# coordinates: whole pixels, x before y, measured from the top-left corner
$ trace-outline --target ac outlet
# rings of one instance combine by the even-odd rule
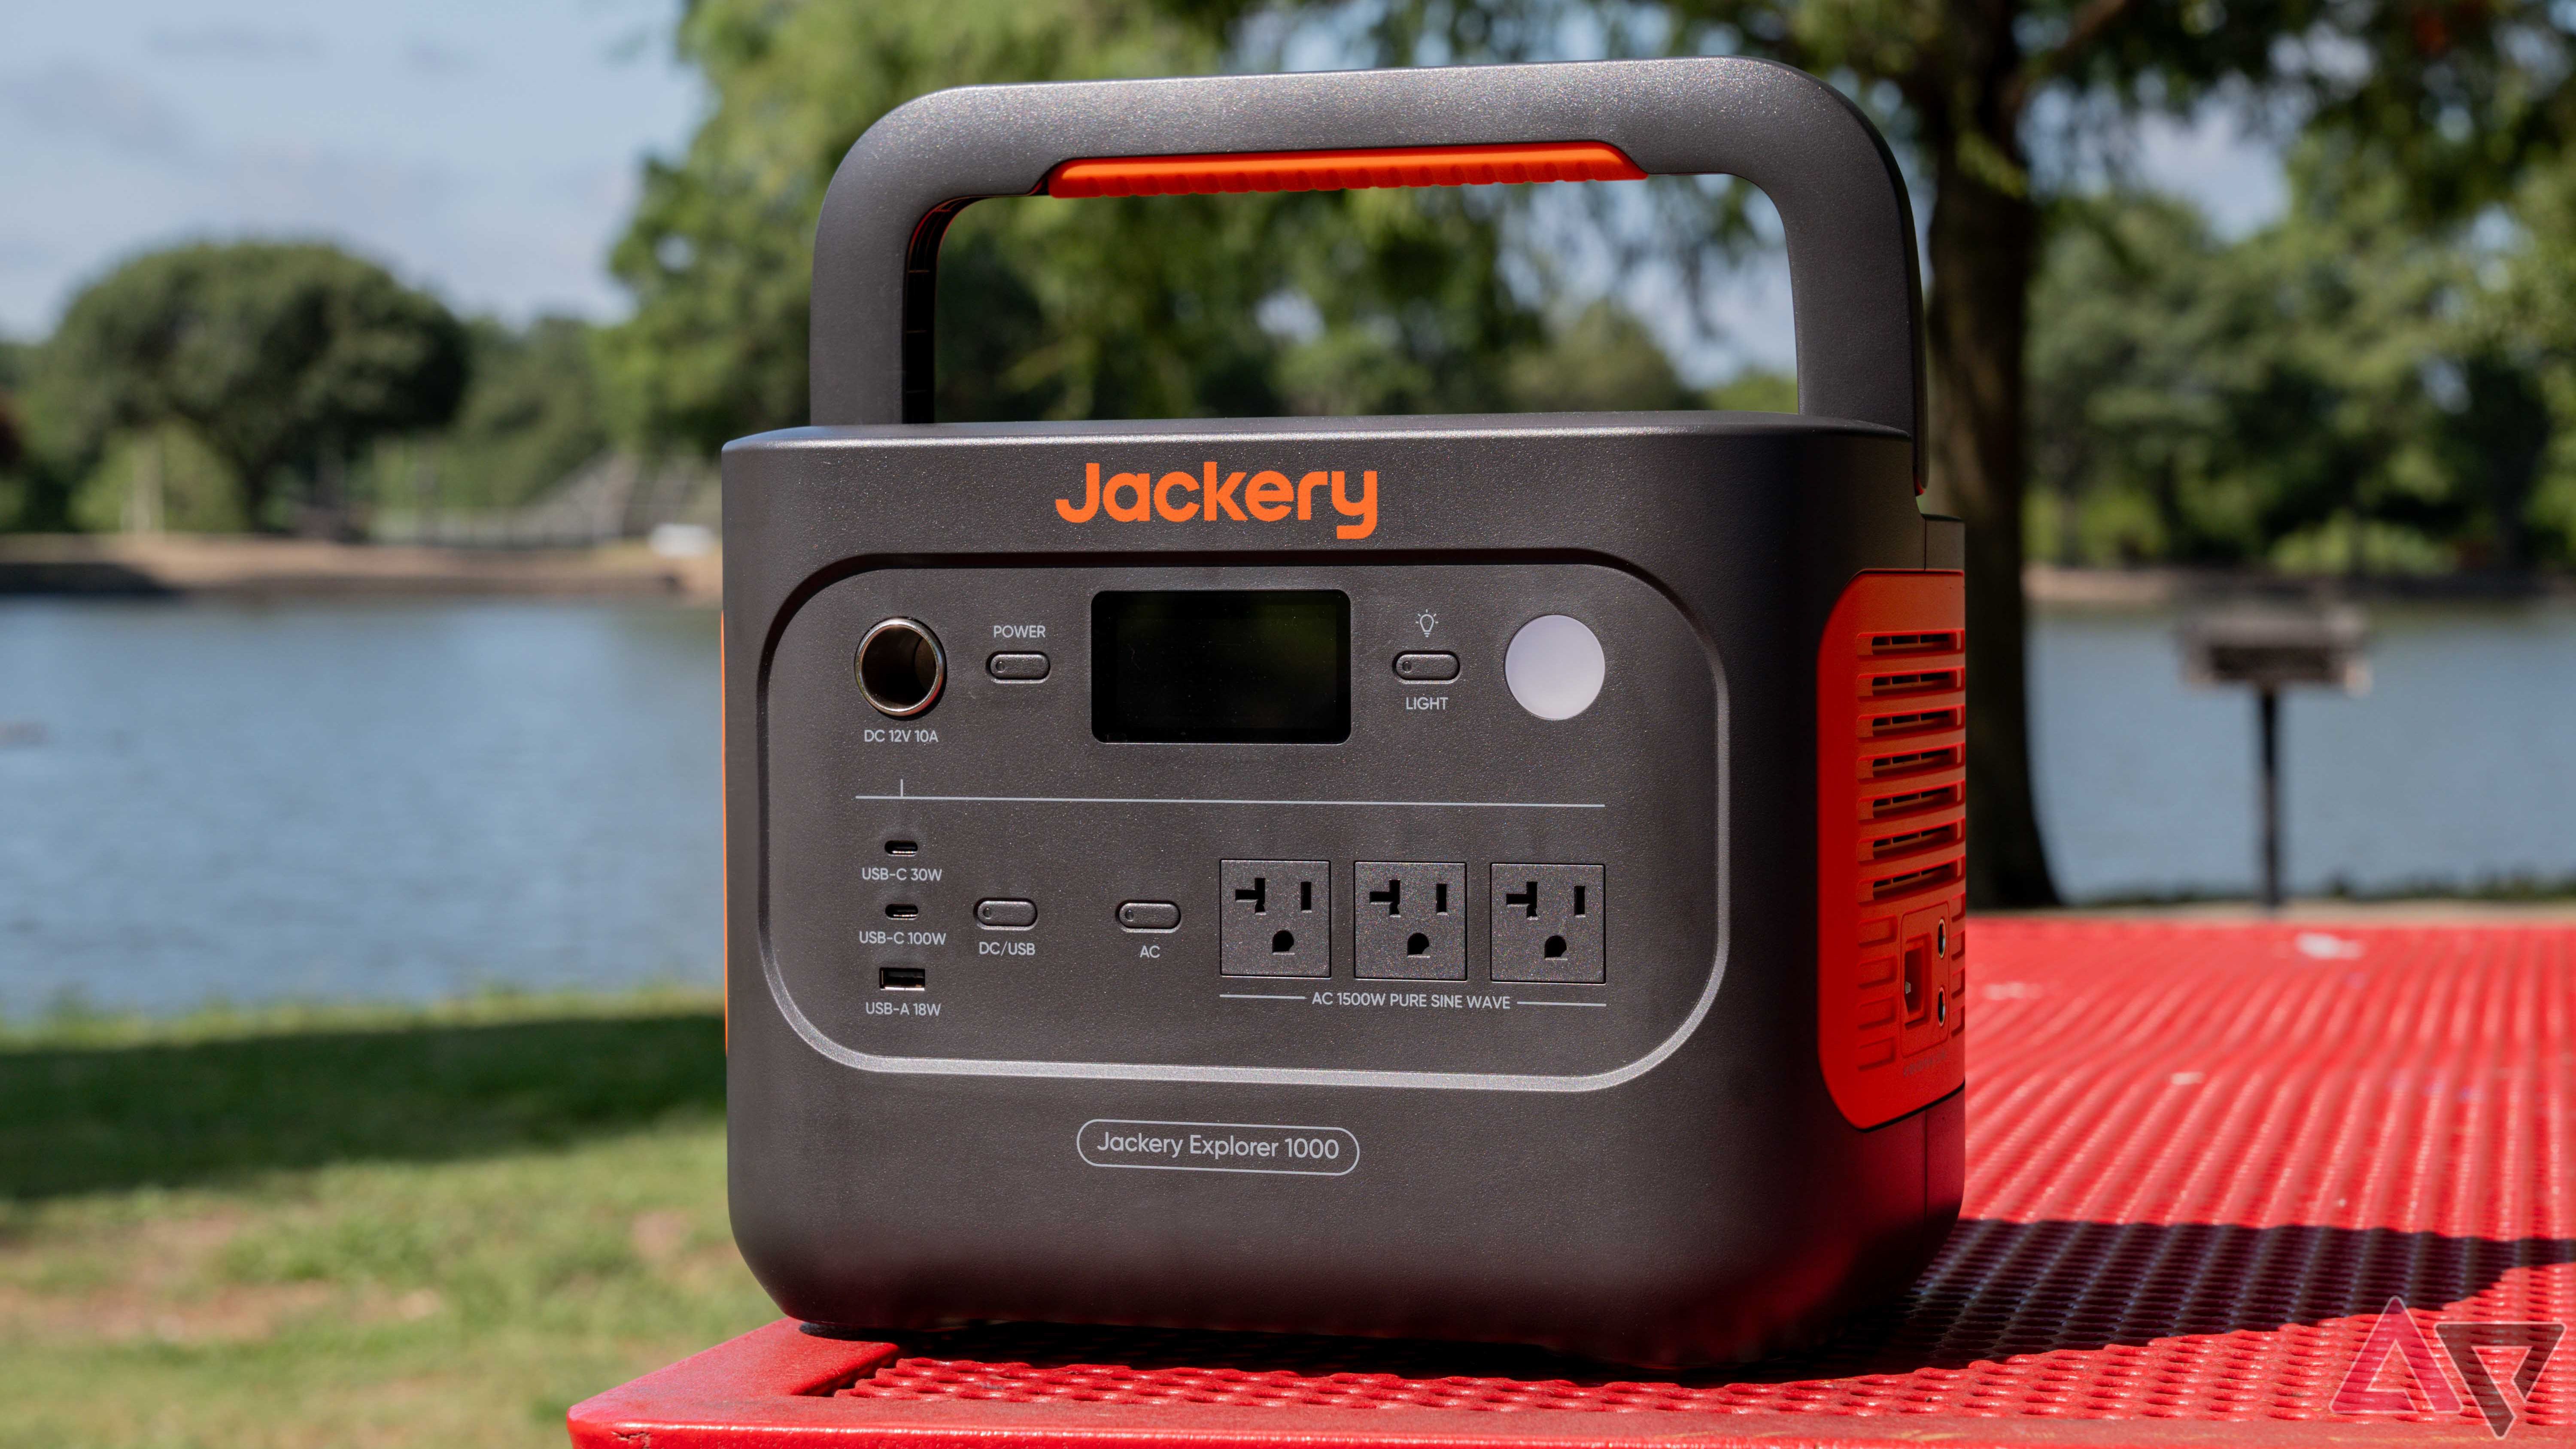
[[[1328,861],[1221,861],[1219,902],[1221,973],[1229,976],[1322,978],[1331,975],[1331,913]]]
[[[1465,980],[1466,976],[1465,935],[1465,864],[1358,862],[1354,866],[1354,963],[1356,976],[1363,979]]]
[[[1492,866],[1491,922],[1491,979],[1500,982],[1600,983],[1606,980],[1606,868],[1596,865],[1498,863]]]

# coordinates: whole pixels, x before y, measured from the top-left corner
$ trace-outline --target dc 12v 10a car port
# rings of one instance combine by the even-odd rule
[[[1505,1340],[1660,1366],[1738,1358],[1808,1341],[1907,1284],[1955,1218],[1965,1157],[1964,627],[1960,528],[1920,513],[1921,328],[1913,224],[1899,175],[1875,129],[1831,87],[1775,64],[1721,58],[972,88],[924,96],[879,120],[843,160],[815,232],[811,425],[736,441],[725,450],[728,1117],[732,1223],[746,1262],[785,1311],[833,1333],[1009,1318]],[[1737,174],[1779,205],[1791,269],[1801,412],[941,424],[931,417],[938,240],[972,200],[1525,182]],[[1163,1148],[1192,1139],[1254,1144],[1221,1157]],[[1333,1143],[1328,1164],[1302,1159],[1280,1143]]]
[[[857,647],[856,673],[863,697],[879,712],[893,718],[909,718],[929,710],[938,701],[946,676],[945,656],[934,634],[925,625],[907,618],[890,618],[877,623],[862,636]]]

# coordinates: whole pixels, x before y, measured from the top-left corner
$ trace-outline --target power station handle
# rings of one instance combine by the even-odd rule
[[[1316,153],[1360,153],[1329,164],[1440,165],[1433,151],[1513,150],[1571,157],[1583,142],[1634,167],[1615,175],[1729,173],[1754,184],[1774,201],[1787,235],[1801,413],[1885,424],[1914,437],[1917,480],[1922,470],[1921,304],[1913,222],[1901,178],[1880,134],[1844,96],[1805,73],[1766,61],[1726,57],[970,87],[925,95],[885,115],[852,146],[823,200],[815,243],[811,351],[812,422],[823,425],[930,421],[932,316],[938,243],[953,216],[974,200],[1081,186],[1086,163],[1095,182],[1134,187],[1150,166],[1190,190],[1274,189],[1251,163],[1325,165]],[[1395,179],[1362,184],[1459,184]]]

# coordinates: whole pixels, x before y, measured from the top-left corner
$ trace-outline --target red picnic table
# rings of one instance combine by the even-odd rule
[[[992,1325],[867,1343],[812,1337],[782,1320],[582,1403],[569,1414],[573,1442],[602,1449],[936,1449],[1069,1443],[1106,1449],[1265,1449],[1269,1446],[1622,1446],[1679,1439],[1716,1445],[2408,1445],[2450,1440],[2576,1442],[2576,1344],[2553,1353],[2576,1314],[2576,923],[2233,924],[2053,918],[1979,920],[1973,927],[1968,1187],[1961,1223],[1908,1297],[1811,1357],[1668,1378],[1497,1347],[1033,1325]]]

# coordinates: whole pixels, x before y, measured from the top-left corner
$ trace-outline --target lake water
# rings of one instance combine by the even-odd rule
[[[720,971],[717,629],[713,611],[667,606],[503,602],[236,606],[41,601],[0,604],[0,720],[41,728],[42,740],[0,748],[0,1011],[24,1015],[73,990],[94,1006],[170,1011],[213,1000],[426,999],[497,985],[537,988],[715,981]]]
[[[0,1013],[24,1017],[72,994],[94,1007],[173,1011],[216,1000],[427,999],[496,986],[537,989],[715,982],[720,963],[715,616],[679,606],[505,602],[235,606],[16,600],[0,605]],[[2380,613],[2368,696],[2293,695],[2284,706],[2288,865],[2301,891],[2576,876],[2576,610],[2539,608]],[[2040,801],[2061,886],[2076,898],[2249,890],[2254,878],[2251,700],[2182,686],[2166,618],[2058,613],[2036,625],[2034,675]]]
[[[2340,885],[2371,894],[2534,881],[2563,886],[2576,881],[2576,607],[2539,605],[2383,608],[2371,612],[2371,689],[2356,698],[2314,689],[2286,692],[2280,711],[2285,871],[2291,892],[2316,895]],[[2033,634],[2034,767],[2043,824],[2061,892],[2076,900],[2142,895],[2250,893],[2257,887],[2255,702],[2249,690],[2185,688],[2169,616],[2065,612],[2040,616]]]

